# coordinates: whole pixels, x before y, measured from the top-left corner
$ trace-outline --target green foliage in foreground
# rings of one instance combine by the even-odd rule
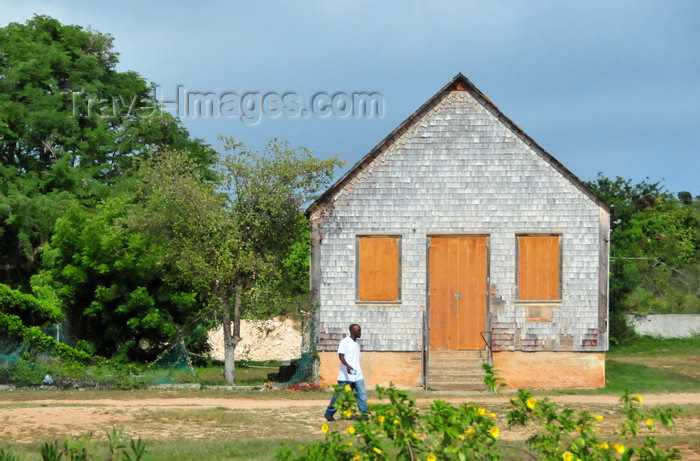
[[[150,440],[146,443],[147,449],[143,460],[157,461],[192,460],[221,461],[240,460],[255,460],[268,461],[274,458],[274,454],[288,444],[305,443],[306,439],[242,439],[220,438],[222,439],[196,440],[177,439],[159,440]],[[40,452],[42,444],[35,444],[31,447],[15,444],[9,444],[4,449],[0,448],[0,461],[19,461],[40,459]],[[93,443],[89,452],[93,460],[111,460],[109,446],[97,443]],[[82,439],[68,441],[72,444],[80,443]],[[58,445],[63,448],[63,441]],[[122,461],[126,458],[115,458]]]
[[[78,440],[65,439],[62,441],[44,442],[39,451],[42,461],[86,461],[96,459],[96,451],[106,452],[106,457],[102,458],[108,461],[139,461],[143,459],[146,452],[146,446],[142,439],[127,438],[123,433],[122,429],[113,428],[111,432],[107,431],[107,447],[98,447],[97,442],[92,440],[92,433],[88,433]],[[0,449],[0,461],[19,461],[20,457],[11,452]]]
[[[300,447],[297,453],[287,447],[276,454],[279,460],[375,460],[408,459],[445,460],[502,459],[505,450],[516,448],[497,444],[501,430],[496,424],[496,415],[482,407],[464,403],[457,407],[440,400],[433,401],[427,414],[420,414],[413,399],[392,385],[388,388],[376,387],[380,398],[388,398],[389,402],[372,405],[370,417],[362,418],[343,432],[333,430],[325,423],[321,428],[326,440]],[[529,458],[554,461],[619,460],[668,460],[681,459],[678,450],[661,448],[652,433],[656,425],[670,426],[681,409],[655,408],[642,412],[643,397],[626,392],[621,395],[621,411],[625,416],[618,433],[626,442],[605,440],[598,436],[596,424],[604,418],[584,410],[580,412],[569,409],[561,409],[547,398],[536,400],[528,390],[520,390],[517,397],[511,399],[512,408],[505,417],[509,427],[529,425],[538,426],[538,431],[526,440],[527,449],[523,454]],[[343,394],[335,404],[341,415],[348,419],[357,414],[356,399],[350,387],[336,389]],[[644,437],[640,442],[636,438],[643,433]]]

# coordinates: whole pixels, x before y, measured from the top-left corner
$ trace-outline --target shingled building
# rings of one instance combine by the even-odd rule
[[[338,366],[336,347],[352,322],[362,324],[363,369],[369,386],[393,382],[402,387],[422,386],[435,389],[468,389],[481,387],[481,362],[492,363],[510,387],[563,388],[603,387],[605,380],[605,353],[608,347],[609,206],[509,119],[463,75],[459,74],[391,133],[308,208],[311,225],[311,278],[317,327],[321,383],[334,384]]]

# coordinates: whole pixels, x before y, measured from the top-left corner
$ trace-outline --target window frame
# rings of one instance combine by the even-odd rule
[[[355,302],[358,304],[400,304],[402,301],[402,236],[399,234],[357,234],[355,238]],[[361,297],[362,287],[362,268],[361,239],[395,239],[397,256],[396,261],[396,299],[364,299]]]

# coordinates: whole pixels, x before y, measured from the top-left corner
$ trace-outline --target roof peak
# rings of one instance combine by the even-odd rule
[[[358,162],[351,168],[334,184],[307,208],[307,214],[324,200],[334,190],[340,188],[353,173],[371,160],[377,155],[395,138],[397,134],[402,132],[431,107],[436,104],[446,93],[454,91],[465,91],[471,94],[485,108],[492,113],[495,118],[508,127],[508,129],[533,149],[557,170],[588,195],[596,202],[606,207],[608,206],[602,198],[542,147],[509,118],[501,112],[495,104],[465,76],[460,72],[401,123],[372,149]]]

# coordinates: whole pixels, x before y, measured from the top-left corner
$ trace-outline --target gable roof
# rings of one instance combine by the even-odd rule
[[[350,169],[337,181],[314,201],[307,209],[306,214],[310,215],[312,211],[323,203],[327,198],[346,185],[356,173],[370,163],[389,145],[411,126],[420,117],[437,105],[444,95],[453,90],[466,91],[522,141],[536,152],[556,170],[565,177],[594,202],[610,211],[610,206],[581,180],[550,154],[546,151],[533,139],[511,120],[500,111],[495,104],[461,73],[457,75],[396,128]]]

